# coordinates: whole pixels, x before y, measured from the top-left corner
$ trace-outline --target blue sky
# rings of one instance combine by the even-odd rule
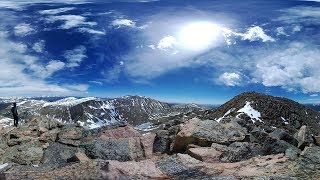
[[[244,91],[256,91],[273,95],[287,97],[303,103],[311,103],[320,102],[320,50],[319,45],[320,1],[304,1],[288,0],[260,1],[246,0],[242,1],[222,0],[199,1],[193,0],[142,0],[103,1],[99,0],[38,0],[30,3],[24,0],[0,0],[0,96],[84,96],[115,97],[127,95],[142,95],[169,102],[192,102],[206,104],[219,104]]]

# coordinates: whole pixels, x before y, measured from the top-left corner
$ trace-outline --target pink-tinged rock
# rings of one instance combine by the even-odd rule
[[[222,153],[223,152],[218,151],[213,148],[209,147],[201,147],[197,148],[192,148],[188,149],[187,153],[192,157],[201,161],[210,163],[219,162],[219,158]]]
[[[143,134],[141,138],[140,136],[140,139],[144,153],[144,154],[146,158],[151,158],[153,154],[153,148],[155,137],[156,135],[152,133],[146,133],[148,134]]]
[[[141,135],[138,131],[133,128],[129,126],[124,126],[126,127],[120,127],[115,129],[105,130],[101,132],[98,136],[101,139],[110,139],[127,138],[136,137],[140,137]]]
[[[104,177],[108,179],[119,179],[123,178],[125,179],[130,177],[136,179],[168,179],[168,177],[159,170],[156,166],[155,162],[154,162],[150,160],[146,160],[138,162],[131,161],[127,162],[109,161],[109,163],[108,170],[104,172]]]

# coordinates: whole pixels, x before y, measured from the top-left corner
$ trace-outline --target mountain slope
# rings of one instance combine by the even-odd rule
[[[216,121],[220,121],[229,117],[242,117],[250,122],[257,123],[262,123],[269,126],[278,127],[286,127],[287,130],[293,131],[299,128],[303,125],[307,125],[312,128],[312,132],[316,133],[320,132],[320,128],[319,124],[320,118],[320,113],[298,103],[288,99],[280,97],[276,97],[268,95],[258,93],[254,92],[246,92],[248,93],[243,93],[235,97],[218,108],[213,110],[209,110],[205,112],[205,117],[216,120]]]

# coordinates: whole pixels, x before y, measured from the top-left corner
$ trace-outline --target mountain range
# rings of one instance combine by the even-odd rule
[[[69,97],[63,99],[55,97],[29,98],[24,98],[4,99],[0,105],[0,123],[6,124],[10,123],[11,113],[10,109],[11,107],[11,102],[18,102],[17,104],[20,118],[23,121],[34,118],[49,119],[57,120],[64,123],[78,123],[82,126],[92,129],[104,126],[124,123],[128,123],[141,129],[145,129],[152,128],[157,123],[157,119],[161,117],[185,113],[195,110],[203,110],[207,108],[194,104],[171,104],[158,101],[150,98],[139,96],[127,96],[123,97],[110,99],[104,99],[92,97],[83,98]]]

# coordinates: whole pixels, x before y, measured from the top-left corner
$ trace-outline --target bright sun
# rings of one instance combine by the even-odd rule
[[[192,23],[188,24],[182,28],[178,35],[179,42],[180,42],[183,47],[192,50],[197,51],[206,49],[214,44],[218,37],[220,28],[219,26],[213,23],[209,22],[194,22],[196,23]]]

